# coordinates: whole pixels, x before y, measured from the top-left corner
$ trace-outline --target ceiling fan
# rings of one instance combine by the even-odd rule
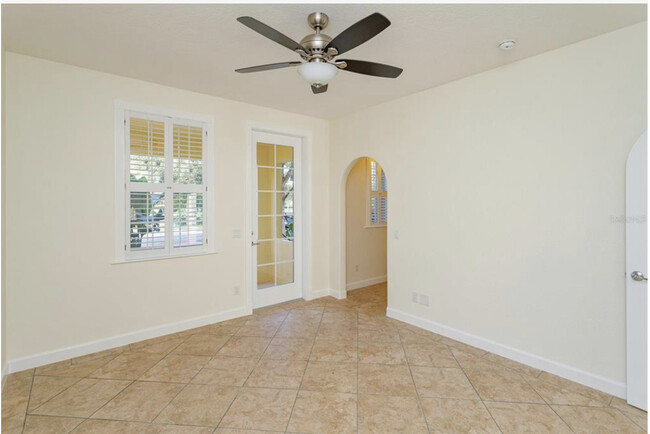
[[[238,21],[251,29],[300,55],[303,61],[292,61],[269,64],[237,69],[236,72],[247,73],[271,70],[296,66],[301,77],[310,84],[314,94],[327,92],[328,84],[334,77],[339,69],[356,73],[380,77],[397,78],[404,70],[393,66],[366,61],[334,58],[366,42],[387,28],[391,23],[387,18],[378,13],[374,13],[352,25],[334,38],[320,32],[329,24],[329,18],[325,13],[317,12],[309,15],[307,19],[310,26],[316,32],[306,36],[298,43],[278,31],[251,17],[245,16],[237,18]]]

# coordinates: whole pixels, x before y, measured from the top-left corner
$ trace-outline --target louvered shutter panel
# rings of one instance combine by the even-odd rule
[[[203,154],[204,142],[204,129],[199,126],[185,124],[175,121],[173,127],[173,171],[174,193],[173,202],[174,206],[173,219],[174,233],[173,248],[183,248],[195,246],[200,246],[204,244],[203,216],[204,212],[203,176],[204,158]]]
[[[201,249],[207,242],[205,235],[204,214],[206,207],[206,187],[204,182],[205,158],[205,123],[126,111],[126,130],[128,161],[125,182],[126,203],[128,207],[125,250],[135,257],[170,255]]]

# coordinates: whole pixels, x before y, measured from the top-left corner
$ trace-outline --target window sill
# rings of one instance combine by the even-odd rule
[[[132,263],[164,260],[201,256],[215,255],[219,252],[215,251],[208,251],[204,252],[198,252],[168,256],[151,257],[133,258],[126,258],[113,260],[110,265],[116,265]]]
[[[387,228],[387,224],[379,224],[377,225],[365,225],[364,227],[365,229],[378,228]]]

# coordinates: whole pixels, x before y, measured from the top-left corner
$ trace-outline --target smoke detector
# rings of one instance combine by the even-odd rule
[[[516,43],[514,40],[508,39],[510,40],[506,40],[502,41],[499,45],[499,48],[506,51],[511,50],[515,47]]]

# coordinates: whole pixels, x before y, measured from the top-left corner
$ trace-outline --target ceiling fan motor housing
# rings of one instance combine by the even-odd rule
[[[329,18],[326,14],[319,12],[309,14],[308,19],[309,26],[317,32],[306,36],[299,42],[306,50],[322,52],[332,39],[329,35],[319,33],[329,24]]]

